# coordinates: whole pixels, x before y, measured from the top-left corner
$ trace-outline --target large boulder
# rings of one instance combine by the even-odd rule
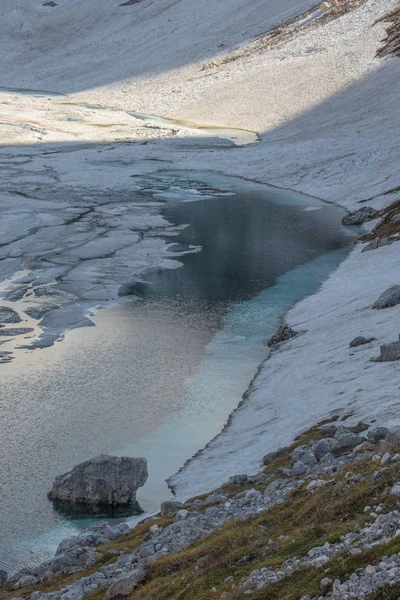
[[[144,485],[148,477],[147,462],[145,458],[118,457],[106,455],[100,455],[75,467],[69,472],[56,478],[48,495],[49,499],[64,502],[70,502],[78,504],[120,506],[128,506],[136,500],[136,492],[138,488]]]
[[[372,308],[380,310],[383,309],[395,306],[400,304],[400,285],[395,285],[385,291],[378,299],[375,303]]]

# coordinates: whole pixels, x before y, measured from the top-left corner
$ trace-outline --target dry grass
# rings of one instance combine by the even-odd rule
[[[383,238],[397,240],[400,236],[400,221],[393,221],[393,217],[400,215],[400,200],[398,200],[389,205],[384,211],[380,221],[371,232],[361,237],[361,241],[365,242],[370,241],[376,238]]]
[[[279,568],[288,558],[305,556],[311,548],[330,542],[338,542],[341,536],[368,522],[369,518],[364,512],[364,506],[381,504],[386,511],[395,508],[395,499],[388,494],[390,486],[399,479],[399,463],[391,465],[378,481],[372,480],[376,464],[368,460],[349,467],[348,471],[363,475],[361,480],[350,480],[343,471],[324,487],[311,494],[304,486],[292,493],[290,500],[255,517],[228,523],[206,538],[191,544],[179,553],[158,559],[149,565],[146,578],[127,600],[204,600],[223,597],[232,600],[247,597],[243,588],[235,587],[255,569],[264,567]],[[303,594],[318,595],[321,578],[325,577],[345,579],[354,569],[378,562],[381,556],[400,551],[400,540],[397,538],[388,544],[355,556],[342,553],[320,568],[303,568],[263,591],[251,595],[256,600],[296,600]],[[139,526],[130,533],[100,547],[98,562],[79,574],[58,577],[37,586],[18,590],[17,595],[28,599],[34,589],[46,592],[58,590],[83,576],[91,574],[103,565],[110,564],[117,559],[109,550],[136,551],[149,536],[149,528],[154,521],[163,527],[171,523],[172,518],[156,520]],[[328,435],[317,426],[300,435],[295,444],[276,459],[275,467],[288,464],[291,448]],[[100,589],[88,596],[88,600],[106,599],[106,589]],[[17,594],[7,587],[0,592],[0,600],[9,600]],[[247,486],[235,486],[232,493],[245,490]],[[215,586],[218,593],[210,593]],[[370,600],[380,600],[377,595]]]
[[[129,596],[129,600],[207,600],[223,596],[229,599],[245,598],[244,589],[232,589],[232,583],[237,584],[253,570],[265,566],[278,568],[286,560],[294,556],[302,557],[314,546],[339,540],[341,535],[353,530],[357,524],[362,525],[369,519],[364,513],[365,504],[384,503],[386,510],[394,507],[393,501],[387,493],[390,485],[398,479],[398,467],[394,466],[377,482],[373,482],[372,474],[375,467],[369,461],[348,470],[363,474],[363,481],[350,481],[341,474],[336,481],[312,494],[303,488],[294,493],[290,502],[275,507],[261,516],[243,521],[231,522],[201,541],[193,544],[178,554],[159,559],[150,565],[146,580]],[[397,539],[389,544],[355,556],[342,554],[320,569],[301,569],[265,590],[251,596],[258,600],[296,600],[303,594],[317,595],[322,577],[344,578],[355,569],[378,561],[382,555],[400,551],[400,540]],[[91,600],[98,600],[105,597],[104,590],[96,592],[90,596]],[[217,596],[210,592],[214,587],[218,590]],[[282,540],[279,536],[288,536]]]

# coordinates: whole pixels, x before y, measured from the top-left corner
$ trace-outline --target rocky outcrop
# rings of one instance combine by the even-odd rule
[[[372,308],[379,310],[395,306],[400,304],[400,285],[395,285],[385,291],[378,299],[375,303]]]
[[[0,586],[4,585],[4,584],[7,580],[8,576],[7,572],[3,570],[0,570]]]
[[[270,338],[267,342],[268,347],[272,347],[284,341],[286,341],[298,335],[298,332],[294,331],[292,328],[285,324],[279,327],[275,335]]]
[[[52,490],[48,494],[49,499],[59,501],[79,504],[117,506],[128,506],[136,500],[136,492],[138,488],[144,485],[148,477],[147,466],[147,460],[143,458],[117,457],[102,455],[76,466],[72,471],[57,477],[53,484]]]
[[[380,212],[370,207],[364,207],[346,215],[342,220],[343,226],[357,226],[361,225],[365,222],[378,218]]]

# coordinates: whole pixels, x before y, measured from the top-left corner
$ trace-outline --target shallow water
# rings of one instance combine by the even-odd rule
[[[276,329],[280,314],[316,288],[347,254],[351,237],[340,225],[341,211],[316,200],[233,179],[192,173],[164,173],[142,177],[140,184],[164,201],[163,215],[172,223],[191,225],[173,238],[177,250],[200,245],[203,251],[179,257],[184,268],[149,272],[144,283],[124,286],[123,305],[97,314],[94,328],[71,331],[65,341],[45,350],[17,354],[14,363],[1,365],[2,383],[0,411],[2,430],[0,485],[3,493],[0,508],[0,567],[12,571],[17,566],[28,565],[49,554],[59,540],[87,524],[87,520],[71,521],[55,511],[45,497],[54,477],[77,463],[101,452],[146,456],[149,460],[150,480],[137,496],[144,510],[153,510],[170,495],[164,480],[221,430],[268,352],[264,342]],[[129,303],[129,293],[143,299]],[[216,186],[223,195],[211,197]]]

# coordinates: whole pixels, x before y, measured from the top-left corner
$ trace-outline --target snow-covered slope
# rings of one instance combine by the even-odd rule
[[[23,86],[71,92],[148,74],[161,73],[201,60],[205,61],[219,51],[222,43],[228,48],[247,40],[296,15],[314,4],[313,0],[281,0],[277,2],[238,0],[214,1],[210,0],[142,0],[137,3],[124,5],[121,0],[57,0],[54,7],[43,0],[2,0],[0,8],[0,50],[2,58],[0,69],[0,85]]]

